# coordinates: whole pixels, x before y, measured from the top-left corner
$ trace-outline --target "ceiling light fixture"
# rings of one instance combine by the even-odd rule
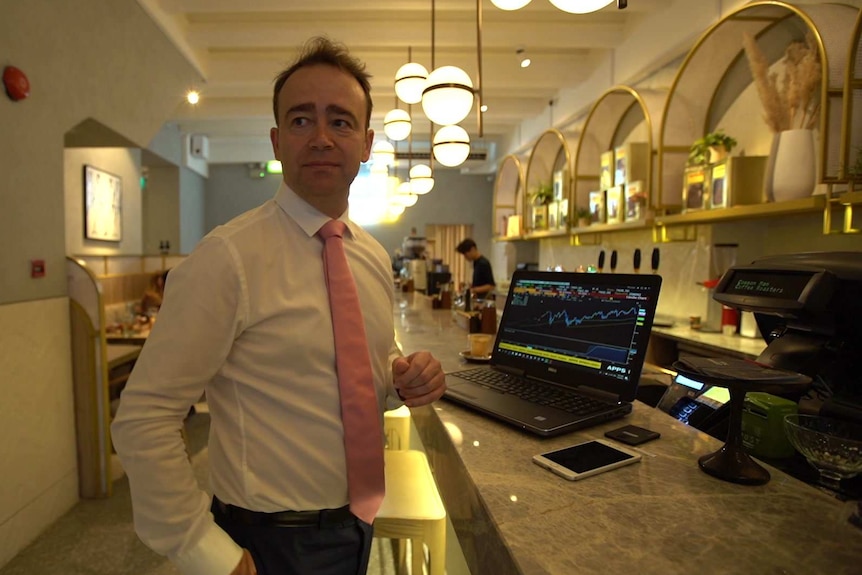
[[[584,14],[597,11],[612,3],[615,0],[549,0],[554,6],[563,11],[576,14]]]
[[[600,10],[615,1],[613,0],[549,0],[552,5],[565,12],[577,14],[584,14],[594,12]],[[492,4],[503,10],[511,11],[520,9],[529,4],[530,0],[491,0]],[[616,0],[618,9],[623,9],[627,7],[627,0]]]
[[[384,127],[384,132],[388,138],[394,141],[401,141],[407,138],[411,134],[412,127],[410,114],[406,111],[399,108],[391,109],[385,116],[383,121]]]
[[[200,97],[200,93],[194,90],[190,90],[186,95],[187,103],[194,105],[199,103]]]
[[[422,65],[412,61],[412,48],[408,47],[408,63],[401,66],[396,73],[394,86],[397,97],[407,104],[412,104],[419,103],[422,99],[422,92],[425,86],[428,75],[427,69]]]
[[[393,145],[387,141],[381,140],[374,144],[372,151],[372,155],[374,163],[378,163],[379,162],[386,166],[392,166],[395,161],[395,150]]]
[[[517,10],[529,4],[531,0],[491,0],[491,3],[495,6],[503,10],[510,11]]]
[[[518,59],[520,67],[523,68],[529,67],[531,63],[531,59],[526,53],[524,48],[518,48],[516,51],[516,55]]]
[[[444,66],[434,70],[429,74],[426,86],[423,91],[422,102],[423,111],[432,122],[439,125],[447,125],[456,124],[464,119],[469,113],[473,104],[474,95],[472,82],[468,74],[460,68],[453,66]]]
[[[432,147],[434,159],[445,166],[454,167],[463,163],[469,155],[470,149],[470,139],[468,133],[461,127],[457,125],[444,126],[434,135]]]
[[[432,170],[427,164],[417,164],[409,169],[409,179],[412,192],[420,195],[429,193],[433,189],[434,181]]]

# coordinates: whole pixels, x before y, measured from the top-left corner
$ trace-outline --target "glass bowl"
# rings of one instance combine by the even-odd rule
[[[791,414],[784,417],[785,432],[790,442],[819,472],[824,483],[835,488],[841,479],[851,478],[862,472],[862,426],[845,421],[812,415]]]

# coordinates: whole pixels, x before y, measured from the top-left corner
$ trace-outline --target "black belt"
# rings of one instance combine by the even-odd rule
[[[301,511],[259,512],[249,510],[222,502],[214,497],[213,502],[213,511],[230,520],[247,525],[258,526],[293,527],[306,527],[315,526],[321,528],[330,528],[339,527],[355,523],[356,517],[349,511],[349,506],[333,509]]]

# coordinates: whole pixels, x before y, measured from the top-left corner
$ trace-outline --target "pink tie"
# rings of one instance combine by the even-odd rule
[[[343,241],[345,222],[330,220],[317,232],[324,240],[323,261],[332,317],[337,372],[340,395],[347,469],[348,491],[351,512],[366,523],[372,523],[384,497],[385,487],[382,431],[365,330],[356,286],[346,258]]]

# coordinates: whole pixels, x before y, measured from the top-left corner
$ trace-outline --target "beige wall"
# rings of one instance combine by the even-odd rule
[[[142,147],[150,141],[179,102],[185,87],[198,79],[197,74],[134,0],[77,0],[73,2],[30,0],[0,3],[0,52],[3,64],[15,65],[29,76],[32,94],[26,100],[13,102],[0,93],[0,322],[0,462],[0,567],[72,505],[78,498],[70,359],[68,303],[64,263],[66,240],[64,134],[89,117]],[[45,259],[48,276],[37,280],[29,277],[29,259]]]

